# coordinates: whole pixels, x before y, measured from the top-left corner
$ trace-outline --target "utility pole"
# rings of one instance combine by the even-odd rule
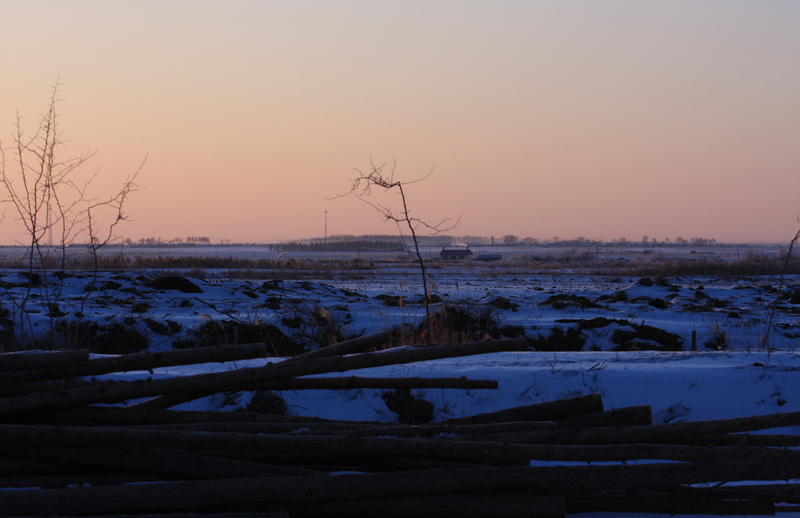
[[[328,211],[326,209],[325,212],[325,217],[324,236],[324,246],[326,253],[327,251],[327,215]]]

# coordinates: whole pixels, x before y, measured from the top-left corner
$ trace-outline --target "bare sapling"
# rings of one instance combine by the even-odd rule
[[[118,224],[126,219],[123,208],[131,193],[138,189],[136,179],[144,164],[144,160],[134,174],[129,175],[118,192],[109,196],[97,196],[90,194],[90,188],[98,173],[85,175],[83,166],[97,153],[89,152],[70,158],[62,158],[60,153],[65,143],[60,129],[58,107],[58,92],[61,85],[58,81],[53,88],[47,108],[30,134],[24,131],[22,115],[17,114],[11,146],[7,147],[0,140],[0,183],[5,196],[0,202],[9,205],[12,213],[23,228],[24,239],[16,242],[25,248],[25,270],[29,281],[23,295],[10,297],[16,338],[21,345],[28,345],[35,337],[32,321],[25,310],[36,288],[48,308],[55,308],[58,304],[63,286],[64,275],[59,276],[60,282],[55,290],[48,289],[50,268],[59,268],[63,273],[67,266],[67,247],[85,240],[97,274],[98,250],[115,239],[114,230]],[[49,334],[52,347],[55,328],[55,317],[51,316]]]
[[[460,222],[460,216],[452,225],[450,219],[445,219],[434,225],[416,217],[412,217],[409,210],[404,186],[421,182],[429,177],[433,171],[418,179],[407,181],[402,181],[395,178],[396,159],[393,163],[391,169],[386,169],[386,164],[376,165],[370,157],[370,170],[364,171],[354,168],[357,174],[352,180],[350,191],[338,196],[352,195],[374,208],[383,216],[386,221],[391,221],[396,224],[405,248],[409,249],[406,239],[404,227],[408,229],[413,246],[413,254],[420,270],[426,318],[427,323],[431,323],[430,302],[430,295],[425,262],[420,249],[417,231],[422,228],[430,235],[434,235],[451,230]],[[396,210],[370,199],[373,187],[385,192],[396,192],[400,198],[400,209]],[[432,335],[428,332],[428,342],[432,343]]]
[[[775,300],[772,306],[769,319],[764,334],[761,338],[761,346],[762,350],[768,349],[768,342],[779,300],[782,294],[784,283],[784,279],[785,275],[788,271],[794,248],[800,237],[800,230],[798,230],[793,238],[790,242],[786,253],[784,257],[782,270],[780,276]],[[800,217],[798,217],[798,223],[800,223]]]

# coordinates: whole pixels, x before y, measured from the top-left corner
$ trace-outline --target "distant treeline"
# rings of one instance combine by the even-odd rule
[[[493,236],[458,236],[436,235],[434,236],[416,236],[420,246],[431,247],[476,246],[573,246],[577,247],[598,246],[620,246],[635,245],[652,247],[665,246],[712,246],[717,245],[716,239],[698,238],[685,239],[679,236],[673,240],[666,238],[660,241],[644,235],[641,241],[633,241],[622,238],[609,241],[591,240],[581,236],[574,239],[562,239],[555,237],[549,240],[541,240],[529,237],[521,238],[515,235]],[[271,249],[289,251],[343,251],[352,252],[371,249],[376,250],[407,249],[413,246],[413,240],[407,235],[404,244],[403,239],[396,235],[333,235],[326,238],[313,238],[270,245]]]
[[[286,243],[278,245],[271,245],[271,248],[292,252],[302,252],[306,251],[311,252],[347,252],[370,251],[390,251],[392,250],[403,251],[407,248],[400,239],[396,238],[392,241],[373,240],[364,239],[343,241],[333,240],[326,241],[312,240]]]
[[[460,236],[438,235],[431,236],[417,235],[419,246],[432,247],[473,246],[574,246],[578,247],[595,246],[625,246],[629,245],[642,246],[714,246],[718,244],[715,239],[698,237],[687,239],[681,237],[659,239],[645,235],[641,240],[631,240],[622,237],[608,241],[588,239],[582,236],[572,239],[563,239],[556,236],[549,239],[540,239],[509,234],[500,236],[486,236],[464,235]],[[410,236],[405,236],[405,245],[402,237],[395,235],[368,234],[364,235],[332,235],[325,238],[320,237],[290,241],[266,245],[262,243],[233,242],[229,239],[217,239],[219,245],[249,245],[268,246],[274,250],[297,251],[345,251],[349,252],[373,248],[380,250],[400,248],[409,248],[414,245]],[[160,237],[143,238],[136,241],[127,238],[121,243],[127,246],[140,245],[144,246],[161,245],[212,245],[210,237],[204,236],[188,236],[165,240]]]

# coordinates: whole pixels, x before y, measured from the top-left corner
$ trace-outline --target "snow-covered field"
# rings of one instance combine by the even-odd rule
[[[601,393],[606,409],[651,404],[655,423],[714,419],[800,410],[800,355],[795,353],[800,340],[800,279],[788,276],[779,292],[777,277],[716,278],[712,277],[648,278],[590,275],[566,272],[534,272],[491,264],[430,263],[431,292],[440,299],[432,309],[459,308],[458,334],[528,337],[531,351],[442,360],[359,371],[360,376],[466,377],[499,380],[499,390],[417,390],[412,393],[433,403],[435,419],[451,418],[584,394]],[[71,346],[75,322],[89,328],[97,353],[111,353],[122,335],[137,335],[127,346],[157,350],[191,346],[211,340],[244,343],[258,336],[277,346],[315,348],[333,337],[338,340],[365,335],[393,326],[417,326],[424,317],[419,279],[413,266],[402,263],[348,274],[339,278],[288,280],[253,280],[225,278],[223,272],[206,270],[203,278],[191,278],[188,272],[168,272],[172,281],[160,281],[165,271],[103,271],[96,279],[87,274],[50,275],[35,287],[18,271],[0,271],[0,304],[6,347],[10,347],[10,333],[43,338],[54,328],[56,340]],[[381,400],[381,389],[283,392],[290,414],[342,419],[392,421],[396,417]],[[150,372],[130,372],[115,378],[165,377],[262,365],[270,358],[232,363],[163,368]],[[252,393],[210,396],[178,408],[233,410],[247,406]],[[800,435],[800,426],[779,431]],[[768,333],[767,350],[761,347],[761,339]]]

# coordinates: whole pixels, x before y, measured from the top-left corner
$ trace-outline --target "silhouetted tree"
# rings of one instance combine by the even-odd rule
[[[350,190],[338,197],[352,195],[371,206],[384,216],[385,220],[392,221],[397,225],[399,233],[405,244],[405,235],[403,231],[403,226],[407,227],[410,233],[414,247],[413,251],[420,268],[423,289],[426,318],[430,324],[431,318],[429,304],[430,295],[427,280],[425,262],[419,248],[419,241],[416,230],[421,227],[433,234],[438,234],[455,228],[461,218],[451,225],[446,224],[451,220],[446,218],[436,225],[432,225],[418,218],[410,216],[404,186],[420,182],[426,179],[432,174],[432,170],[426,175],[415,180],[403,182],[395,178],[396,159],[393,163],[391,169],[386,170],[386,164],[376,165],[370,156],[370,169],[366,171],[355,169],[357,175],[352,181]],[[393,209],[375,202],[370,199],[373,187],[385,191],[397,192],[400,198],[401,206],[399,210]],[[432,334],[428,333],[429,342]]]

